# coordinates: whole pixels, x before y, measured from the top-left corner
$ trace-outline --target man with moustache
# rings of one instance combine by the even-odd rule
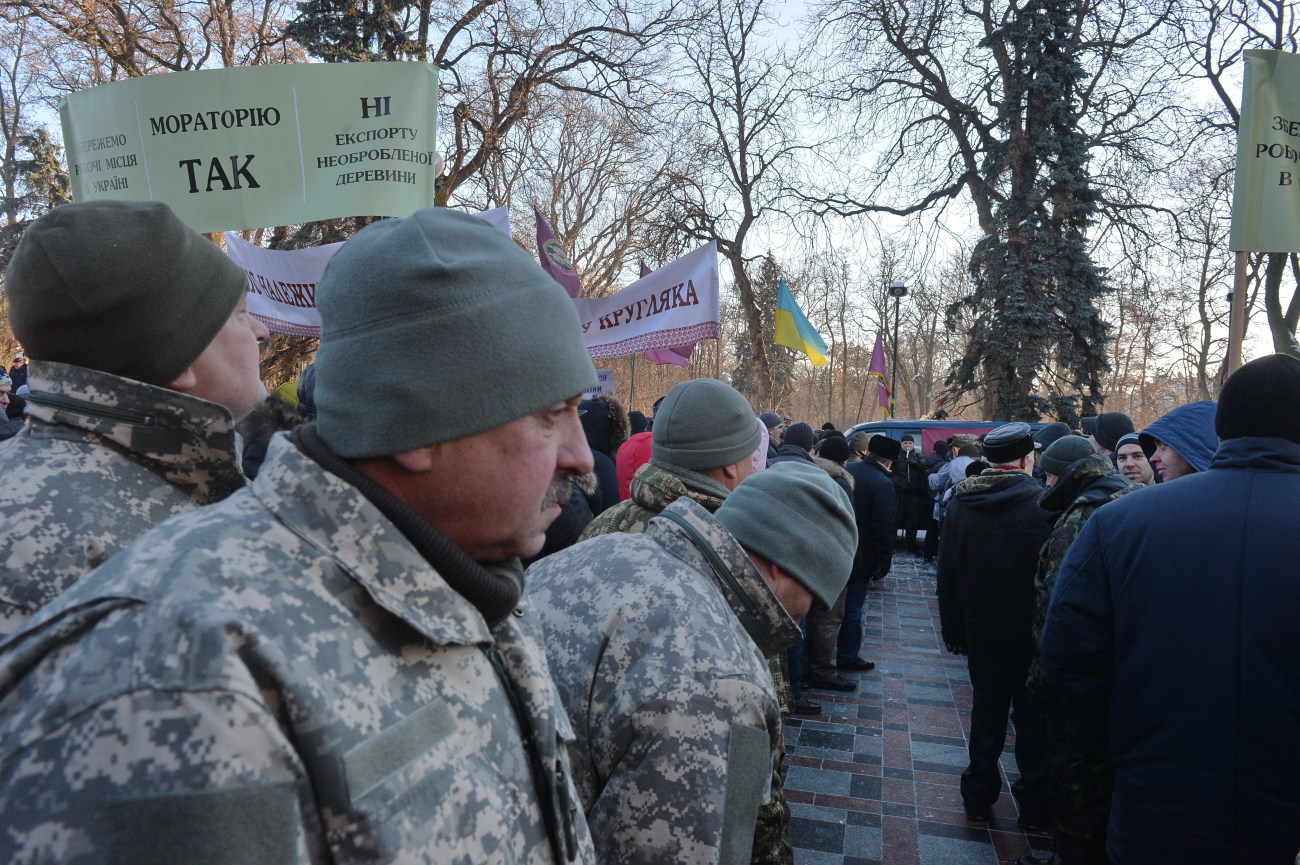
[[[255,482],[226,501],[172,518],[43,609],[0,657],[0,861],[243,863],[538,863],[591,861],[594,856],[566,754],[571,732],[548,671],[540,631],[524,600],[520,557],[537,553],[572,479],[593,469],[576,407],[596,379],[571,300],[520,247],[475,216],[434,208],[368,226],[337,251],[317,289],[323,331],[315,366],[317,421],[274,436]],[[356,414],[353,358],[379,355],[364,418]]]

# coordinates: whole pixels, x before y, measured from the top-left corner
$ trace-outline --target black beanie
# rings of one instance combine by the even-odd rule
[[[796,446],[808,452],[812,450],[815,440],[814,432],[808,423],[797,423],[787,429],[782,440],[784,444]]]
[[[1224,440],[1246,436],[1277,437],[1300,443],[1300,360],[1284,354],[1271,354],[1244,365],[1230,376],[1221,391],[1215,417],[1215,430],[1218,437]]]
[[[1064,436],[1073,434],[1067,424],[1058,421],[1047,425],[1034,434],[1034,440],[1044,450],[1057,440]]]
[[[828,460],[841,463],[847,461],[850,455],[850,451],[847,441],[841,436],[828,436],[821,444],[817,454]]]
[[[1121,412],[1107,412],[1098,416],[1095,425],[1093,435],[1099,446],[1108,451],[1114,451],[1120,438],[1125,435],[1135,431],[1134,423],[1127,415]]]

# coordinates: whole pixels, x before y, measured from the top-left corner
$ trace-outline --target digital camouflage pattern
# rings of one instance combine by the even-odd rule
[[[77,366],[46,361],[32,362],[26,428],[0,446],[0,459],[8,468],[4,485],[0,485],[0,637],[14,633],[41,606],[165,519],[177,513],[223,499],[246,484],[239,464],[233,418],[224,407],[177,392]]]
[[[637,471],[631,483],[631,498],[605,511],[594,519],[580,537],[580,541],[613,532],[642,533],[654,517],[680,498],[692,500],[712,513],[720,507],[729,493],[726,487],[699,473],[657,460],[652,459]],[[761,807],[753,849],[753,865],[790,865],[793,861],[793,846],[787,835],[791,814],[783,793],[778,758],[774,772],[772,799]],[[783,716],[789,716],[794,700],[786,651],[779,651],[768,655],[767,661]]]
[[[652,458],[650,462],[638,469],[631,482],[629,498],[609,508],[596,517],[582,534],[580,541],[611,532],[642,532],[651,520],[673,502],[682,497],[691,498],[712,513],[720,507],[729,492],[725,487],[708,477]]]
[[[533,565],[527,573],[528,595],[542,623],[555,681],[578,736],[571,748],[577,785],[602,863],[738,863],[750,861],[760,800],[767,801],[782,735],[779,706],[765,658],[800,640],[799,629],[774,596],[740,545],[703,506],[682,497],[638,534],[607,534],[557,553]]]
[[[492,628],[368,499],[278,434],[253,485],[222,503],[177,516],[46,606],[0,654],[0,857],[5,863],[185,862],[189,865],[297,863],[543,863],[594,858],[564,746],[573,737],[549,676],[538,625],[523,607]],[[517,582],[523,576],[514,560],[500,568]],[[531,772],[524,741],[540,756]]]
[[[1039,657],[1038,646],[1051,595],[1064,556],[1092,514],[1103,505],[1140,488],[1116,472],[1107,454],[1096,453],[1072,464],[1040,500],[1040,506],[1051,512],[1059,512],[1051,534],[1041,550],[1035,582],[1036,605],[1033,623],[1034,658],[1029,668],[1028,683],[1031,692],[1044,708],[1047,737],[1047,761],[1053,784],[1053,808],[1055,816],[1053,865],[1104,865],[1109,861],[1106,851],[1106,832],[1114,770],[1108,756],[1093,749],[1072,715],[1067,712]]]

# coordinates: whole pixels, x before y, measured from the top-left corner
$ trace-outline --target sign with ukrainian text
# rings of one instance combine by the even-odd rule
[[[612,295],[594,299],[580,298],[573,301],[579,314],[589,355],[594,358],[606,358],[639,352],[671,348],[719,336],[720,291],[716,244],[710,243],[645,276]]]
[[[1300,56],[1282,51],[1254,49],[1245,51],[1245,72],[1238,132],[1238,143],[1230,245],[1233,251],[1282,252],[1300,251]]]
[[[205,232],[254,228],[349,216],[405,216],[434,203],[437,70],[430,64],[413,62],[312,64],[242,67],[152,75],[98,86],[64,97],[60,111],[74,200],[116,199],[164,201],[195,230]]]

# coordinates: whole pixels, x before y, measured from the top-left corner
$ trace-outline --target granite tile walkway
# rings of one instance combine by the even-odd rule
[[[934,570],[915,555],[898,552],[890,576],[872,588],[864,611],[864,657],[877,663],[874,671],[848,675],[859,684],[852,694],[810,689],[807,693],[824,707],[822,716],[789,718],[786,725],[787,758],[786,795],[793,813],[791,831],[797,865],[1012,865],[1023,855],[1047,855],[1052,846],[1049,836],[1023,834],[1016,826],[1017,809],[1005,783],[990,824],[972,823],[964,817],[959,789],[960,774],[966,766],[971,694],[964,659],[945,652],[940,635]],[[1004,774],[1016,778],[1015,760],[1008,747],[1001,758]]]

